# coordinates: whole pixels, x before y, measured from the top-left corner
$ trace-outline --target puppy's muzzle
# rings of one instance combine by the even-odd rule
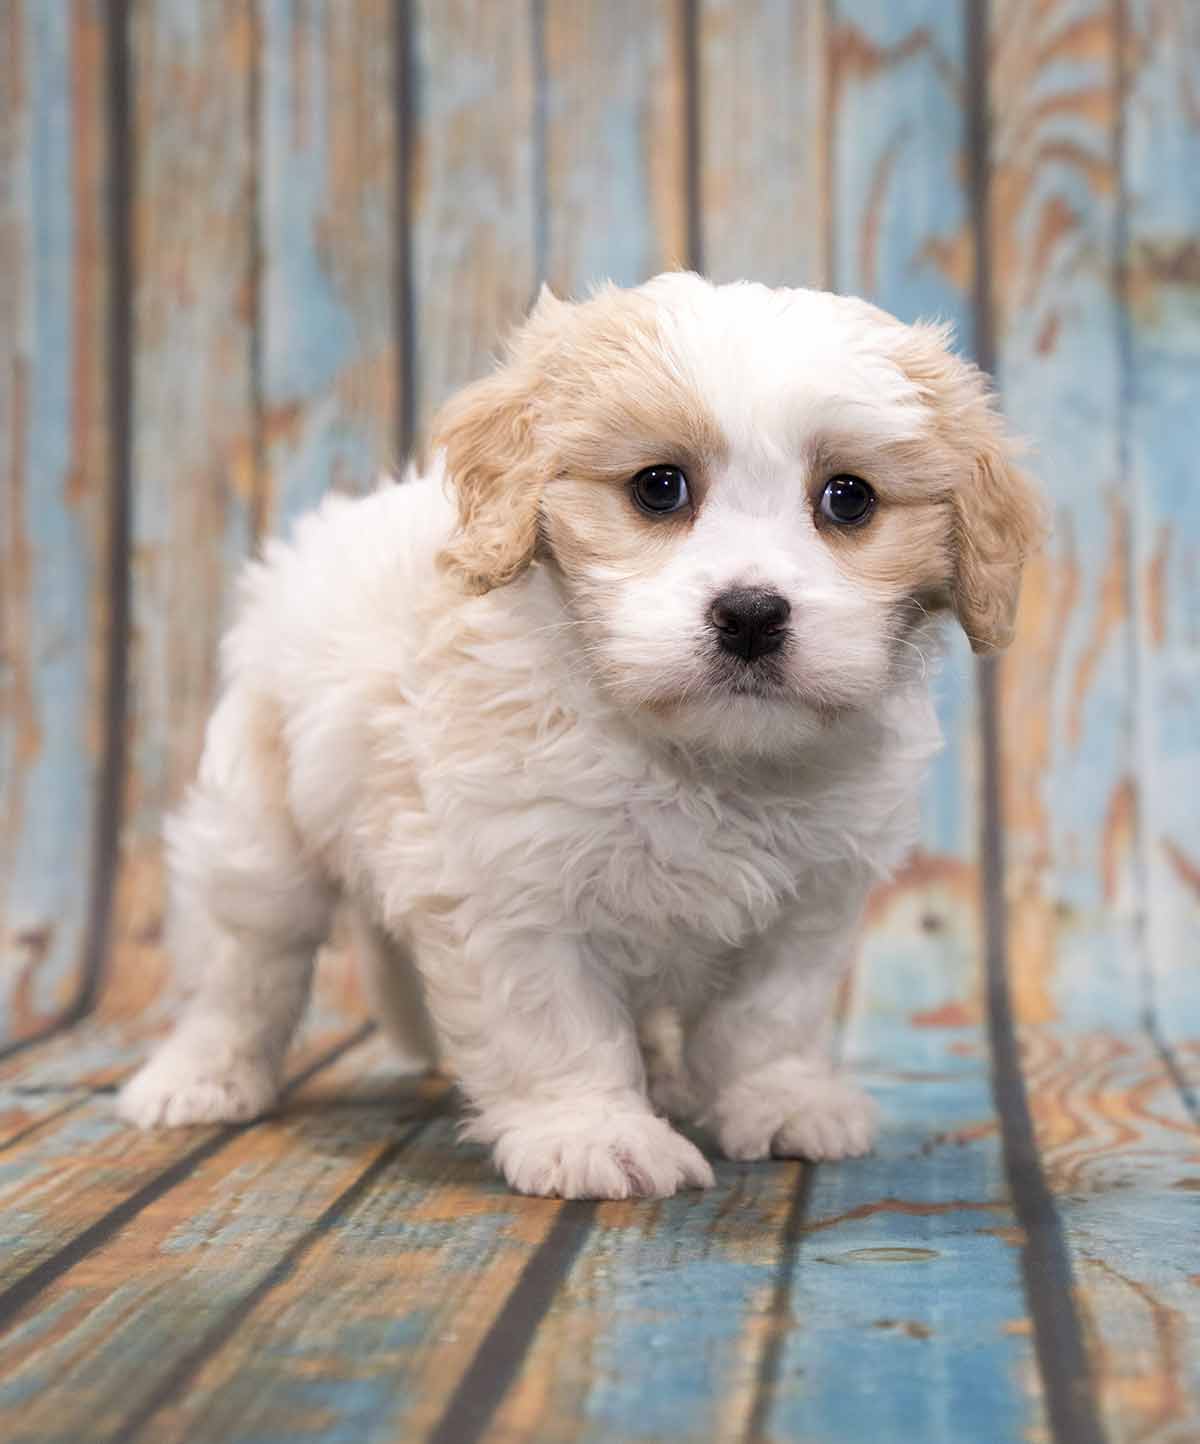
[[[767,588],[755,587],[741,587],[727,590],[719,595],[710,609],[710,620],[721,649],[748,662],[778,650],[784,643],[791,607],[783,596]]]

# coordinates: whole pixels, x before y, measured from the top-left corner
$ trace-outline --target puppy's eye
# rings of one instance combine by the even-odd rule
[[[686,477],[681,469],[672,465],[663,464],[646,468],[633,477],[632,492],[636,503],[642,510],[655,515],[664,515],[682,510],[689,503],[689,492]]]
[[[826,485],[820,499],[819,508],[821,515],[840,526],[851,526],[859,524],[866,520],[875,505],[875,493],[869,484],[860,478],[844,474],[833,477]]]

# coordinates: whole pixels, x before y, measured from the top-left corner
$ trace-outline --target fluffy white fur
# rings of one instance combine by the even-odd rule
[[[528,1193],[617,1198],[712,1184],[710,1164],[651,1104],[704,1126],[727,1156],[839,1158],[869,1149],[874,1111],[866,1096],[831,1071],[823,1052],[834,996],[868,889],[914,841],[919,778],[939,739],[925,684],[940,609],[955,609],[981,645],[1003,643],[1033,512],[975,372],[947,355],[942,334],[905,327],[862,303],[813,292],[715,286],[673,274],[632,293],[608,290],[575,307],[545,297],[499,372],[449,408],[430,469],[359,500],[333,495],[248,571],[196,785],[167,833],[173,886],[170,942],[191,983],[191,1000],[175,1032],[121,1094],[124,1116],[144,1126],[249,1119],[270,1108],[335,904],[350,906],[381,1012],[403,1039],[456,1073],[471,1107],[468,1134],[487,1143],[512,1187]],[[731,585],[769,585],[791,602],[787,647],[770,675],[752,684],[712,644],[712,598]],[[876,539],[830,536],[813,510],[824,476],[849,470],[870,478],[879,496]],[[693,455],[696,500],[687,519],[651,520],[637,512],[622,477]],[[666,1010],[677,1046],[655,1052],[650,1035]]]

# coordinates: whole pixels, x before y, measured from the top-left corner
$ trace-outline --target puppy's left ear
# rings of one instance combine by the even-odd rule
[[[531,564],[537,544],[539,505],[549,461],[539,443],[537,410],[548,355],[571,307],[543,287],[529,316],[508,345],[508,360],[491,375],[465,388],[446,403],[434,422],[432,446],[444,454],[447,483],[457,501],[458,527],[441,554],[440,564],[472,591],[481,594],[512,581]]]
[[[903,365],[934,405],[942,437],[961,458],[951,492],[955,534],[955,568],[950,601],[974,652],[986,653],[1005,648],[1012,640],[1024,564],[1046,535],[1045,512],[1035,487],[1017,463],[1018,448],[994,407],[986,374],[949,350],[949,328],[918,325],[909,328]]]
[[[1004,437],[1001,421],[988,409],[987,425],[976,438],[972,469],[954,493],[957,535],[954,604],[957,617],[975,653],[985,653],[1005,648],[1013,639],[1023,566],[1046,534],[1042,507],[1032,484],[1014,460],[1012,444]]]

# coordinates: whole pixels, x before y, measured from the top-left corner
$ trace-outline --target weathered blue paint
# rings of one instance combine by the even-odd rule
[[[454,390],[486,373],[508,329],[523,315],[538,285],[536,205],[545,178],[538,175],[536,42],[531,4],[473,6],[469,25],[462,24],[462,13],[435,0],[421,0],[412,6],[415,79],[411,92],[417,151],[411,225],[416,340],[415,385],[419,433],[427,440],[434,411]]]
[[[1040,17],[1012,0],[993,6],[994,103],[1005,124],[996,128],[994,238],[1000,306],[997,340],[1006,406],[1037,447],[1037,468],[1053,504],[1057,531],[1037,568],[1003,684],[1007,774],[1010,929],[1015,1000],[1027,1051],[1034,1121],[1085,1315],[1100,1412],[1117,1438],[1161,1428],[1184,1437],[1200,1429],[1196,1391],[1200,1298],[1193,1279],[1195,1214],[1193,1195],[1197,1134],[1153,1042],[1138,1027],[1146,1002],[1146,877],[1138,847],[1140,767],[1152,761],[1138,745],[1139,686],[1144,685],[1130,609],[1141,510],[1160,461],[1141,453],[1130,485],[1130,329],[1114,284],[1124,247],[1119,67],[1138,57],[1107,4],[1070,0]],[[1169,425],[1181,419],[1168,398],[1152,424],[1170,454]],[[1155,1219],[1153,1249],[1142,1243],[1148,1218]]]
[[[39,1044],[34,1052],[20,1052],[0,1065],[0,1088],[30,1086],[57,1090],[79,1086],[93,1087],[109,1083],[145,1055],[148,1034],[165,1023],[165,1014],[149,1009],[132,1024],[113,1023],[93,1015],[74,1027]]]
[[[1200,186],[1200,124],[1193,99],[1200,74],[1200,29],[1191,8],[1138,2],[1130,6],[1130,92],[1124,120],[1125,251],[1122,257],[1128,305],[1125,364],[1129,477],[1133,489],[1134,589],[1138,604],[1137,660],[1141,862],[1147,885],[1148,943],[1151,954],[1154,1017],[1163,1033],[1175,1042],[1194,1043],[1200,1035],[1200,816],[1195,803],[1200,761],[1200,425],[1195,408],[1200,389]],[[1200,1081],[1200,1058],[1184,1052],[1182,1061]]]
[[[468,1349],[503,1300],[504,1289],[538,1240],[523,1207],[489,1172],[478,1150],[452,1147],[453,1123],[431,1123],[364,1197],[314,1235],[302,1267],[264,1296],[251,1316],[259,1343],[252,1353],[217,1346],[202,1386],[163,1408],[213,1438],[295,1437],[312,1427],[310,1409],[320,1403],[322,1438],[405,1437],[408,1412],[437,1408],[436,1391],[452,1390],[464,1351],[444,1334],[456,1329]],[[0,1391],[0,1411],[44,1396],[46,1410],[56,1407],[42,1389],[53,1378],[96,1431],[110,1434],[218,1324],[267,1278],[287,1249],[308,1237],[315,1221],[376,1157],[404,1133],[421,1105],[408,1085],[396,1083],[396,1103],[297,1108],[276,1122],[237,1137],[218,1161],[146,1210],[138,1225],[157,1257],[155,1270],[119,1270],[120,1239],[73,1276],[66,1288],[76,1302],[66,1326],[32,1353],[12,1359]],[[300,1385],[325,1372],[320,1359],[340,1361],[316,1398]],[[371,1059],[357,1058],[336,1070],[345,1089]],[[113,1325],[133,1311],[144,1323],[134,1334]],[[323,1309],[313,1310],[312,1279],[323,1276]],[[374,1075],[374,1092],[388,1092],[388,1076]],[[548,1222],[555,1206],[536,1205]],[[25,1417],[26,1427],[39,1428],[36,1415]],[[501,1286],[486,1286],[489,1271]]]
[[[73,1111],[91,1096],[88,1090],[75,1088],[33,1093],[0,1083],[0,1156],[24,1140],[33,1138],[35,1134],[47,1134],[65,1113]]]
[[[847,1067],[866,1076],[884,1111],[880,1147],[870,1160],[817,1169],[806,1236],[790,1294],[790,1326],[780,1358],[776,1403],[764,1426],[767,1436],[1008,1440],[1044,1426],[1039,1399],[1028,1388],[1034,1372],[982,1021],[973,669],[967,643],[956,628],[948,627],[948,658],[937,689],[947,744],[933,771],[923,807],[922,858],[885,892],[860,956],[845,1052]],[[902,318],[952,321],[965,353],[975,343],[970,291],[972,257],[961,68],[966,46],[961,9],[917,3],[885,6],[839,0],[832,10],[833,279],[836,289],[868,296]]]
[[[961,964],[958,939],[933,937],[920,928],[920,911],[930,897],[899,894],[894,915],[866,945],[856,981],[856,1004],[844,1049],[845,1066],[867,1084],[883,1110],[879,1148],[871,1158],[818,1168],[808,1212],[808,1226],[789,1297],[790,1324],[780,1358],[777,1402],[767,1421],[766,1437],[1009,1441],[1044,1430],[1020,1276],[1020,1235],[1008,1197],[985,1038]],[[927,1021],[955,1002],[964,1018],[957,1026]]]
[[[12,1285],[185,1149],[198,1141],[197,1135],[144,1138],[117,1119],[111,1096],[99,1095],[89,1105],[65,1115],[56,1127],[0,1153],[0,1287]]]
[[[128,703],[131,781],[125,797],[122,848],[127,874],[158,855],[163,815],[177,804],[194,773],[216,681],[218,639],[231,617],[237,572],[253,546],[255,474],[252,292],[255,242],[246,214],[254,183],[254,160],[248,124],[253,61],[251,19],[214,6],[205,13],[183,0],[150,0],[138,7],[131,32],[138,180],[133,228],[137,249],[132,463],[131,674]],[[119,915],[116,947],[133,946],[130,918]],[[144,931],[149,889],[142,882],[138,926]],[[218,66],[223,83],[211,83]]]
[[[99,86],[72,84],[72,66],[84,23],[65,6],[28,3],[14,7],[2,22],[14,42],[0,85],[13,89],[0,97],[9,171],[0,210],[12,250],[6,251],[0,293],[6,314],[0,346],[7,425],[0,448],[6,478],[0,512],[4,576],[0,579],[5,627],[0,672],[0,1040],[43,1028],[70,1005],[82,986],[96,769],[99,759],[98,657],[100,636],[97,587],[106,483],[99,332],[87,289],[100,281],[94,267],[81,264],[84,245],[99,246],[97,226],[102,181],[94,138],[101,125]]]
[[[703,270],[715,281],[755,280],[768,285],[827,287],[829,283],[827,188],[830,179],[825,161],[827,8],[804,0],[703,0],[698,6],[700,212]]]
[[[970,265],[972,257],[961,70],[965,44],[961,8],[912,0],[884,6],[872,0],[837,0],[831,9],[832,81],[829,112],[832,135],[832,288],[870,298],[905,321],[938,320],[953,324],[961,351],[970,356],[974,342]],[[978,828],[972,753],[975,743],[974,674],[969,647],[957,626],[946,624],[946,654],[935,687],[946,747],[934,766],[923,800],[922,848],[933,854],[967,859],[976,856]]]
[[[663,0],[646,3],[588,1],[578,4],[545,6],[545,111],[548,215],[545,225],[547,278],[559,294],[580,295],[605,278],[627,286],[687,260],[683,177],[684,120],[675,7]]]
[[[454,1150],[451,1123],[431,1124],[369,1195],[330,1227],[305,1262],[305,1275],[267,1295],[254,1317],[259,1346],[252,1355],[237,1346],[221,1349],[205,1372],[203,1387],[178,1403],[177,1418],[199,1433],[237,1443],[314,1434],[327,1441],[425,1438],[510,1286],[538,1240],[523,1209],[491,1175],[479,1149]],[[280,1231],[271,1252],[299,1233],[285,1213],[276,1210],[265,1179],[249,1184],[247,1216]],[[386,1139],[397,1134],[397,1124],[378,1111],[350,1124],[362,1139]],[[327,1304],[320,1313],[312,1310],[310,1288],[318,1278]],[[555,1206],[544,1204],[548,1223]]]
[[[763,1346],[778,1323],[771,1314],[788,1210],[799,1183],[800,1165],[789,1163],[742,1165],[717,1163],[718,1190],[703,1195],[687,1194],[650,1210],[646,1205],[610,1207],[549,1317],[523,1372],[530,1385],[550,1380],[544,1416],[579,1418],[575,1437],[582,1441],[671,1439],[683,1441],[742,1436],[754,1407]],[[519,1383],[512,1413],[519,1413]]]
[[[0,1288],[13,1284],[188,1152],[212,1137],[213,1129],[164,1130],[144,1134],[118,1119],[112,1092],[97,1092],[81,1107],[71,1109],[38,1133],[5,1146],[6,1134],[0,1130]],[[84,1051],[79,1073],[71,1070],[69,1056],[58,1058],[55,1071],[25,1057],[23,1070],[10,1063],[0,1084],[0,1117],[8,1112],[5,1100],[23,1100],[21,1090],[36,1085],[49,1091],[24,1107],[49,1107],[79,1098],[78,1078],[86,1077],[89,1065],[110,1082],[120,1082],[146,1054],[146,1038],[123,1039],[119,1027],[98,1021],[77,1031]],[[387,1047],[376,1035],[374,1042],[352,1048],[286,1100],[283,1107],[315,1108],[355,1098],[355,1086]],[[288,1076],[297,1080],[330,1049],[326,1046],[300,1046],[289,1061]],[[400,1091],[401,1101],[412,1091],[406,1084]],[[14,1118],[13,1132],[19,1132],[20,1119]]]
[[[361,0],[346,5],[323,0],[301,9],[283,0],[264,0],[261,12],[262,41],[260,154],[262,285],[258,324],[261,329],[263,428],[271,500],[267,522],[277,525],[315,504],[333,486],[358,492],[369,488],[389,456],[395,420],[384,410],[391,398],[393,291],[390,226],[393,213],[390,120],[394,103],[388,6]],[[356,133],[351,122],[361,116],[365,125]],[[340,207],[354,207],[349,220]]]
[[[1111,989],[1085,989],[1102,955],[1136,987],[1138,949],[1130,911],[1109,906],[1105,894],[1105,836],[1124,782],[1133,775],[1130,629],[1122,592],[1129,522],[1121,443],[1120,320],[1110,272],[1116,244],[1116,187],[1111,165],[1113,36],[1098,5],[1071,0],[1032,27],[1019,4],[1001,4],[994,13],[996,101],[1004,118],[995,131],[998,374],[1006,409],[1035,447],[1034,466],[1052,505],[1054,529],[1042,571],[1059,594],[1024,612],[1025,625],[1006,673],[1006,723],[1014,740],[1011,771],[1023,806],[1043,809],[1037,834],[1023,821],[1010,829],[1009,858],[1017,888],[1034,888],[1059,915],[1054,927],[1057,958],[1047,985],[1067,1010],[1089,1009],[1094,1025],[1124,1026],[1126,1001]],[[1060,45],[1039,64],[1052,36],[1088,21],[1093,33]],[[1037,756],[1025,755],[1045,708],[1053,719]],[[1027,134],[1030,130],[1040,145],[1031,166]]]

